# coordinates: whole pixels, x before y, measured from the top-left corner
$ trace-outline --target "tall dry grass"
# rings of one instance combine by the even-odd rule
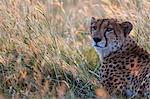
[[[91,47],[89,31],[89,25],[91,16],[95,16],[101,18],[116,18],[121,21],[131,21],[134,26],[132,33],[139,44],[149,51],[150,49],[150,13],[149,15],[150,7],[150,0],[1,0],[0,3],[0,71],[0,88],[2,92],[11,97],[16,99],[19,98],[44,98],[55,97],[74,98],[79,97],[85,98],[89,97],[96,98],[94,90],[98,87],[96,85],[98,74],[97,76],[98,60],[99,60],[93,48]]]

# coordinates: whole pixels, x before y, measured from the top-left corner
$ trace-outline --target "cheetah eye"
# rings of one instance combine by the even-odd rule
[[[91,27],[95,30],[96,30],[96,26]]]
[[[107,30],[105,31],[110,32],[114,30],[115,29],[111,28],[107,28]]]

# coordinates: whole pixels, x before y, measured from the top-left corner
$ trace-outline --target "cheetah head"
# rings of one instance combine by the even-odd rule
[[[93,47],[95,48],[98,53],[99,54],[100,54],[102,58],[106,57],[107,55],[120,49],[124,43],[125,40],[128,36],[133,27],[131,23],[126,21],[126,22],[119,23],[116,19],[97,19],[93,17],[91,19],[90,33],[91,31],[92,43]]]

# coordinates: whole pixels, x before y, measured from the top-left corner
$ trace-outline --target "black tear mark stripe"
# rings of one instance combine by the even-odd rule
[[[106,42],[105,45],[106,48],[108,44],[108,41],[106,40],[108,40],[106,36],[106,33],[104,33],[104,37]]]
[[[118,36],[114,28],[114,33],[116,37],[117,39],[118,37]]]
[[[108,44],[108,41],[106,40],[108,40],[106,36],[107,29],[106,29],[104,33],[104,37],[106,42],[105,45],[106,48]],[[110,22],[108,21],[107,27],[109,26]]]
[[[117,39],[118,37],[118,36],[115,29],[114,28],[114,33],[116,37]]]

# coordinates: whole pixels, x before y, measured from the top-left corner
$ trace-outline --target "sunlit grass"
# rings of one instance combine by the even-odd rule
[[[95,16],[101,18],[109,18],[111,17],[116,18],[121,21],[131,21],[134,26],[134,30],[132,32],[139,44],[149,51],[150,47],[150,30],[149,32],[150,24],[150,13],[149,15],[150,8],[150,4],[149,0],[82,0],[84,1],[78,0],[1,0],[0,3],[0,71],[0,88],[2,92],[11,97],[18,98],[29,97],[27,98],[52,97],[64,97],[68,98],[85,97],[96,97],[94,92],[98,85],[96,85],[97,79],[97,69],[99,65],[99,60],[97,55],[91,45],[89,31],[89,25],[91,16]]]

